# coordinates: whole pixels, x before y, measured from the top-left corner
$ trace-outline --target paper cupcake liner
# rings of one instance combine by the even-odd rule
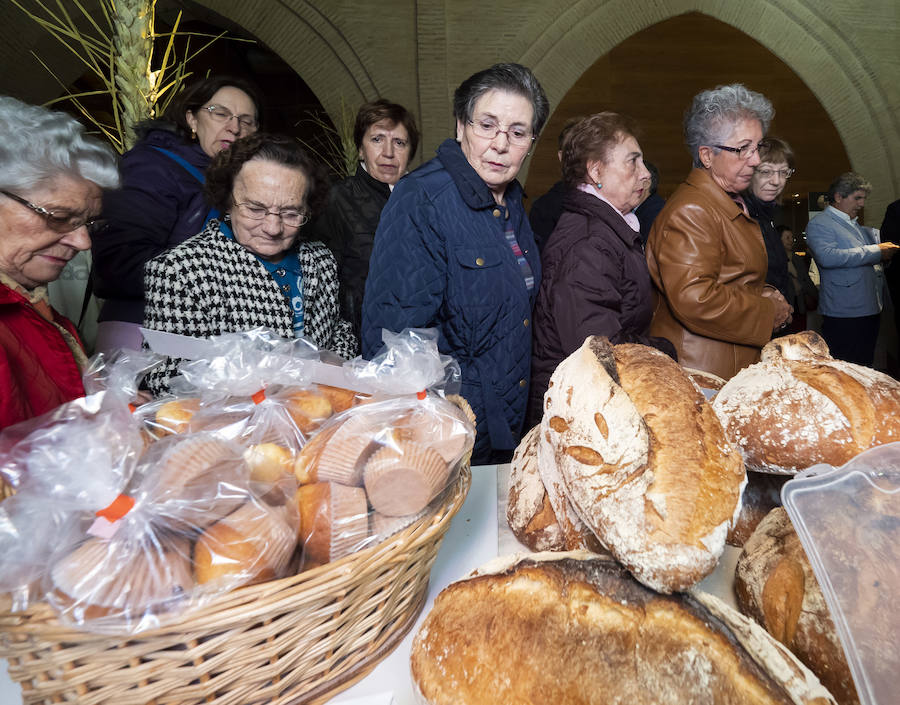
[[[350,554],[362,547],[368,536],[368,508],[365,491],[361,488],[345,486],[332,482],[330,486],[331,494],[330,504],[331,508],[331,530],[329,559],[333,561]]]
[[[328,441],[319,456],[316,468],[318,482],[327,481],[357,487],[362,486],[362,475],[365,463],[375,448],[373,441],[376,430],[363,416],[354,416],[347,419]]]
[[[445,485],[449,472],[449,465],[438,452],[431,448],[412,443],[403,442],[394,447],[386,446],[377,451],[367,462],[364,472],[364,482],[370,503],[376,511],[389,516],[403,516],[417,513],[426,507],[431,500]]]
[[[370,533],[376,542],[383,540],[401,531],[422,517],[426,513],[426,509],[413,514],[400,516],[388,516],[376,511],[372,512],[370,518]]]

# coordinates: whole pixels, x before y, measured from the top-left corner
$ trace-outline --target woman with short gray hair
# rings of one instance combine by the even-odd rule
[[[776,288],[766,285],[767,259],[757,223],[751,218],[740,195],[750,184],[759,159],[758,150],[774,114],[770,101],[738,83],[700,92],[683,118],[685,139],[695,166],[656,218],[647,243],[647,259],[653,284],[659,294],[649,334],[669,339],[677,349],[679,362],[688,367],[700,369],[728,379],[744,367],[757,361],[763,345],[790,320],[791,307]]]
[[[398,331],[408,327],[437,327],[441,352],[455,357],[461,366],[463,394],[474,408],[478,425],[472,464],[508,461],[521,436],[530,376],[532,310],[540,281],[540,260],[523,204],[523,190],[515,179],[550,111],[545,93],[530,70],[517,64],[498,64],[466,78],[454,93],[455,137],[439,145],[437,157],[399,181],[382,214],[376,233],[363,304],[363,354],[370,357],[382,346],[382,329]]]
[[[872,366],[880,324],[880,315],[883,305],[884,276],[882,262],[892,258],[899,246],[891,242],[880,242],[879,230],[862,226],[856,219],[872,187],[865,178],[855,172],[845,172],[837,177],[828,188],[828,206],[808,223],[807,242],[818,267],[820,279],[819,310],[823,317],[822,333],[833,357],[862,365]]]
[[[87,360],[74,325],[50,306],[46,285],[58,278],[68,261],[91,245],[89,231],[101,210],[101,189],[118,187],[119,181],[116,158],[111,149],[85,135],[84,127],[68,115],[23,103],[11,97],[0,97],[0,132],[5,136],[0,144],[0,307],[3,311],[0,328],[0,428],[31,418],[85,394],[80,375]]]

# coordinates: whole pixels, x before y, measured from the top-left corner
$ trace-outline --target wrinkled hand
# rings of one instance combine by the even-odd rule
[[[762,296],[768,298],[774,303],[775,309],[775,314],[773,326],[773,331],[776,331],[788,325],[792,318],[793,308],[787,302],[783,296],[777,289],[768,286],[763,289]]]
[[[884,242],[879,244],[879,248],[881,251],[881,257],[883,261],[890,260],[894,255],[899,248],[900,250],[900,246],[892,242]]]

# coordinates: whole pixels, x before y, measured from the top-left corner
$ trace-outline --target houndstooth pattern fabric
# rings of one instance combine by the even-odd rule
[[[293,338],[293,318],[290,304],[266,269],[249,250],[221,233],[218,220],[211,220],[202,232],[150,261],[145,268],[145,328],[197,337],[205,337],[260,327],[268,328],[285,338]],[[347,360],[357,354],[357,341],[350,324],[339,317],[337,268],[333,255],[322,242],[300,242],[298,252],[303,275],[304,336],[321,348],[330,349]],[[169,358],[167,362],[150,373],[147,380],[150,389],[156,396],[167,391],[169,379],[177,373],[180,358]]]

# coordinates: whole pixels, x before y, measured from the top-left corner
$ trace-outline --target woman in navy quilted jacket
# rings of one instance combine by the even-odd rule
[[[242,79],[220,75],[198,81],[184,90],[168,110],[165,119],[142,123],[137,130],[141,140],[121,160],[122,188],[104,193],[103,214],[106,225],[93,237],[94,292],[104,300],[99,319],[96,349],[107,353],[120,348],[140,349],[142,340],[139,328],[144,316],[144,266],[150,260],[202,231],[210,209],[203,196],[203,173],[214,156],[237,139],[256,132],[260,119],[260,99],[254,87]]]
[[[522,202],[523,190],[515,178],[548,116],[549,106],[545,93],[531,71],[519,64],[497,64],[466,79],[454,93],[455,138],[440,144],[436,157],[399,181],[382,215],[376,234],[363,306],[363,354],[369,358],[381,348],[382,329],[397,331],[410,327],[437,327],[441,351],[456,358],[462,370],[462,392],[476,413],[478,427],[472,463],[506,462],[520,439],[529,392],[532,311],[540,280],[540,259]]]

